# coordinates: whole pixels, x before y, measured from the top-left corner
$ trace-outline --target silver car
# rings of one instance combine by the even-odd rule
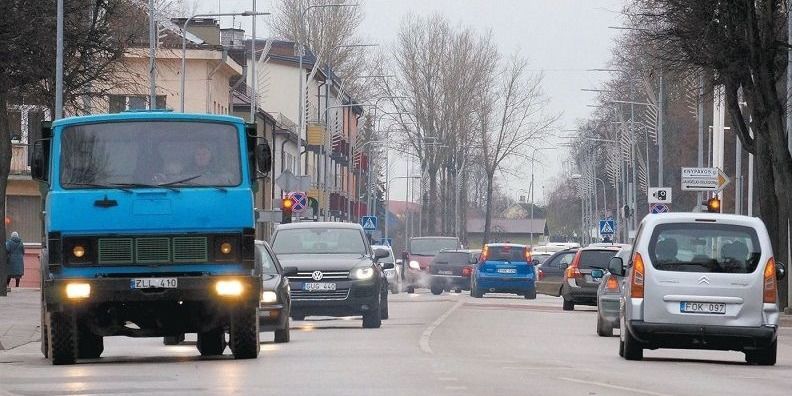
[[[751,364],[772,365],[776,363],[779,313],[777,283],[785,274],[784,266],[775,262],[768,232],[762,221],[754,217],[705,213],[672,213],[646,216],[636,235],[633,255],[629,262],[621,311],[620,355],[629,360],[642,360],[644,350],[661,348],[731,350],[744,352],[746,361]],[[623,260],[615,256],[608,265],[612,274],[623,275]]]
[[[394,254],[392,248],[386,245],[372,245],[372,249],[383,249],[388,251],[388,256],[379,260],[380,263],[390,263],[394,264],[394,267],[389,269],[383,269],[388,282],[388,287],[392,294],[399,294],[403,289],[403,280],[401,260],[394,260]]]
[[[604,337],[612,337],[614,328],[619,328],[619,323],[620,301],[622,296],[624,277],[609,273],[606,273],[598,287],[597,294],[597,335]],[[614,256],[620,258],[625,265],[628,262],[632,252],[632,246],[626,245]]]

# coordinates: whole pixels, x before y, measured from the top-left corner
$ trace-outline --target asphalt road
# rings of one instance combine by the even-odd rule
[[[448,294],[391,295],[390,318],[381,329],[363,330],[358,319],[317,319],[293,323],[291,343],[274,345],[271,334],[265,334],[260,359],[235,362],[227,349],[224,358],[202,359],[188,337],[187,345],[163,346],[160,339],[107,338],[103,358],[70,366],[53,367],[41,356],[37,342],[0,353],[0,395],[121,395],[125,394],[212,395],[292,394],[297,395],[515,395],[787,395],[792,387],[792,328],[783,328],[779,346],[779,363],[773,367],[747,366],[741,353],[664,350],[646,352],[644,362],[626,362],[618,356],[618,337],[600,339],[595,332],[595,313],[591,307],[564,313],[558,299],[542,296],[533,301],[502,295],[481,299]]]

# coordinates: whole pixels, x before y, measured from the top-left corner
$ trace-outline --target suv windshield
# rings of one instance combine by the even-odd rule
[[[465,252],[441,252],[434,258],[433,263],[442,264],[457,265],[461,265],[461,266],[470,264],[469,261],[472,254]]]
[[[718,224],[697,224],[671,224],[661,225],[656,228],[650,241],[649,250],[650,261],[656,269],[666,271],[733,273],[751,273],[757,268],[761,254],[761,250],[756,232],[752,228],[734,225]]]
[[[487,261],[498,261],[521,262],[526,262],[525,249],[527,248],[520,246],[490,246],[487,247]]]
[[[148,121],[144,122],[119,122],[81,125],[65,128],[62,135],[60,166],[61,185],[65,188],[88,188],[119,187],[128,188],[158,186],[238,186],[241,181],[241,174],[238,135],[235,127],[229,124],[203,122],[163,121]]]
[[[365,242],[361,234],[357,229],[345,228],[300,228],[280,230],[276,233],[272,248],[276,254],[354,254],[365,255],[367,251]]]
[[[459,249],[459,244],[457,240],[453,238],[422,238],[420,239],[414,239],[410,241],[410,254],[425,256],[433,256],[444,249]]]
[[[616,254],[617,252],[613,250],[582,250],[578,268],[583,269],[588,269],[592,268],[607,269],[610,261]]]

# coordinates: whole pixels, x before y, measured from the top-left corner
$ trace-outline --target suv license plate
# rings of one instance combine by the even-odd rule
[[[163,288],[177,288],[177,278],[139,278],[135,279],[132,279],[129,286],[133,289]]]
[[[313,292],[320,291],[318,292],[325,291],[335,291],[337,287],[336,283],[305,283],[303,286],[303,290]]]
[[[726,303],[712,303],[690,302],[680,302],[680,313],[692,313],[715,314],[725,314]]]

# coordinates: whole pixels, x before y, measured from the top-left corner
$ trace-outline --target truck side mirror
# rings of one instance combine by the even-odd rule
[[[265,140],[264,142],[256,145],[255,150],[255,159],[258,171],[261,173],[267,173],[271,171],[272,163],[272,159],[271,150],[269,145]]]
[[[31,177],[35,180],[43,182],[48,182],[49,170],[49,153],[50,139],[42,139],[36,141],[33,146],[33,149],[29,159],[31,170]]]

